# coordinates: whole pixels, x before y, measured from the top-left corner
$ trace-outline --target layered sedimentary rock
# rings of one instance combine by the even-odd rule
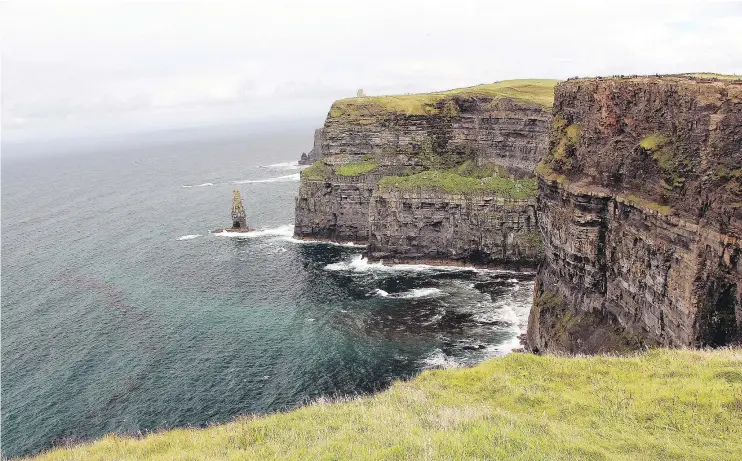
[[[550,113],[540,102],[507,98],[496,98],[490,95],[473,93],[458,95],[435,103],[430,113],[399,114],[394,112],[386,112],[363,100],[371,100],[375,98],[354,98],[360,101],[340,101],[333,106],[324,127],[327,155],[348,154],[362,155],[371,154],[386,154],[400,152],[424,154],[456,153],[473,155],[478,164],[494,162],[504,166],[531,172],[547,150]]]
[[[313,147],[309,153],[303,153],[299,161],[299,165],[310,165],[324,157],[326,154],[325,137],[323,128],[315,129]]]
[[[501,178],[522,178],[530,175],[539,158],[546,152],[554,81],[512,81],[439,93],[420,95],[351,98],[334,103],[320,135],[315,136],[315,152],[319,142],[321,157],[303,174],[296,206],[295,236],[302,238],[322,238],[371,243],[370,251],[373,255],[407,259],[455,259],[488,263],[495,261],[510,263],[519,258],[531,265],[535,244],[528,246],[515,234],[534,235],[533,200],[511,200],[496,192],[458,195],[447,192],[445,188],[423,187],[416,192],[418,197],[433,194],[438,216],[427,216],[428,202],[416,203],[408,192],[396,194],[387,187],[382,194],[376,184],[384,177],[413,175],[422,171],[485,170]],[[401,235],[414,231],[402,222],[409,217],[417,220],[419,237],[411,244],[403,244]],[[384,211],[385,204],[403,209],[411,205],[416,211],[407,217]],[[477,224],[486,222],[498,235],[483,237],[474,235]],[[435,230],[444,228],[439,217],[451,223],[443,234]],[[488,180],[481,174],[475,178],[480,182]],[[466,208],[469,212],[462,214],[458,210]]]
[[[538,222],[544,236],[545,256],[538,274],[527,338],[528,346],[535,351],[594,352],[633,349],[648,345],[681,346],[717,346],[739,342],[742,330],[742,92],[742,81],[686,76],[567,80],[556,87],[549,155],[537,169],[539,184]]]
[[[369,256],[374,259],[380,259],[395,262],[422,261],[446,261],[512,268],[535,267],[540,259],[542,250],[536,218],[536,197],[517,199],[499,197],[493,194],[472,194],[450,193],[432,190],[406,190],[390,187],[380,187],[372,194],[369,215],[370,229]]]

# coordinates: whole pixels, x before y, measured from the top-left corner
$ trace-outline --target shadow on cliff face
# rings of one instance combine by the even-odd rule
[[[737,319],[742,319],[742,308],[738,299],[739,293],[737,284],[726,282],[722,280],[716,280],[708,285],[705,308],[699,317],[699,341],[701,345],[712,347],[722,347],[742,340],[742,329]]]

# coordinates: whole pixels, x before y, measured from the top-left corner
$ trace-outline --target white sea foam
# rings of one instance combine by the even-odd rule
[[[417,288],[402,292],[389,294],[389,293],[385,291],[380,289],[376,289],[374,293],[379,296],[387,298],[406,299],[430,297],[445,295],[446,293],[441,290],[437,288]]]
[[[261,183],[283,182],[292,181],[300,181],[300,176],[299,172],[294,174],[288,175],[271,178],[251,180],[244,180],[234,181],[231,183],[236,184]]]
[[[372,271],[402,271],[413,272],[420,271],[439,272],[464,271],[499,272],[499,271],[487,269],[479,269],[472,267],[445,266],[418,264],[404,264],[386,265],[381,262],[376,262],[372,263],[366,258],[361,255],[356,255],[350,260],[329,264],[325,268],[326,270],[339,271],[365,272]]]
[[[293,225],[285,225],[274,228],[245,232],[231,232],[226,230],[212,234],[221,237],[246,238],[273,237],[289,237],[293,235]]]
[[[297,239],[292,236],[291,237],[284,239],[293,243],[302,244],[329,245],[334,246],[349,247],[364,248],[368,246],[364,244],[360,244],[352,242],[337,242],[318,240],[313,240]]]
[[[439,349],[437,349],[423,360],[424,368],[456,368],[461,366],[461,364],[451,357],[446,355],[444,352]]]
[[[194,239],[199,237],[202,235],[198,234],[188,234],[190,235],[185,235],[178,238],[177,240],[181,241]]]
[[[297,161],[293,161],[291,162],[284,162],[267,165],[261,165],[261,168],[278,169],[297,169],[303,167],[297,163],[299,162]]]
[[[204,183],[196,185],[182,185],[183,188],[200,187],[214,186],[214,184],[212,183],[206,182],[208,183]]]

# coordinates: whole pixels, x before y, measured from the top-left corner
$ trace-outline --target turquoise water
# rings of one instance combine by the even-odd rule
[[[531,274],[416,266],[386,267],[365,262],[362,247],[296,242],[290,236],[299,169],[293,160],[312,143],[310,130],[306,133],[283,133],[205,140],[112,143],[57,156],[2,160],[2,455],[19,456],[57,445],[95,438],[109,432],[133,434],[177,426],[202,426],[231,419],[240,414],[271,412],[291,408],[322,396],[352,395],[384,389],[392,380],[409,377],[428,367],[467,365],[507,352],[517,344],[516,335],[525,325],[532,287]],[[250,225],[261,230],[239,237],[209,233],[230,223],[231,190],[236,187],[242,192]]]

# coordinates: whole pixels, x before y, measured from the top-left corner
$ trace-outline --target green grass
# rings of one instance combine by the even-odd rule
[[[302,179],[318,181],[324,180],[326,178],[333,172],[330,167],[326,165],[321,160],[315,162],[311,165],[301,171],[301,175]]]
[[[378,162],[371,160],[366,160],[362,162],[353,163],[349,163],[341,165],[335,168],[335,173],[342,176],[357,176],[368,173],[378,167]]]
[[[567,124],[567,120],[564,118],[563,114],[559,113],[553,118],[552,125],[552,137],[558,139],[547,160],[556,169],[562,171],[569,171],[572,167],[572,163],[571,159],[574,150],[578,145],[580,137],[580,124]]]
[[[682,187],[685,181],[684,173],[691,168],[691,164],[689,160],[680,156],[668,138],[658,133],[654,133],[647,136],[640,141],[639,146],[646,151],[652,154],[652,158],[656,161],[658,166],[663,174],[663,188],[669,192],[676,188]]]
[[[408,382],[398,382],[380,394],[336,403],[320,402],[289,412],[263,417],[249,417],[204,429],[176,429],[138,439],[112,435],[80,447],[56,449],[39,457],[44,460],[352,460],[474,460],[489,459],[520,460],[742,460],[742,352],[738,350],[699,351],[655,350],[631,357],[588,357],[576,358],[522,354],[493,359],[472,368],[428,371]]]
[[[329,114],[331,118],[345,118],[356,119],[360,117],[396,114],[407,115],[433,115],[454,116],[459,113],[458,107],[452,99],[458,97],[486,96],[496,99],[510,98],[523,102],[536,104],[549,108],[553,102],[553,89],[559,80],[510,80],[439,92],[419,94],[382,96],[344,99],[335,102],[332,106]]]
[[[530,179],[516,180],[496,177],[478,178],[463,176],[452,172],[430,171],[425,171],[408,176],[390,176],[382,178],[379,184],[379,188],[389,188],[405,190],[436,190],[449,193],[466,195],[478,193],[491,193],[502,197],[518,199],[533,198],[537,197],[537,179]]]
[[[650,152],[654,152],[658,149],[664,146],[668,141],[666,137],[658,133],[654,133],[642,139],[639,144],[641,148]]]
[[[708,78],[722,80],[742,80],[742,75],[727,74],[707,73],[691,73],[687,74],[681,74],[698,78]]]
[[[568,181],[564,174],[560,174],[554,171],[550,164],[545,159],[540,162],[536,165],[535,171],[536,175],[543,178],[551,181],[555,181],[559,184],[564,184]]]
[[[466,160],[464,163],[450,170],[450,172],[463,176],[481,179],[494,176],[504,178],[509,178],[510,175],[506,168],[498,164],[490,162],[480,166],[473,160]]]

